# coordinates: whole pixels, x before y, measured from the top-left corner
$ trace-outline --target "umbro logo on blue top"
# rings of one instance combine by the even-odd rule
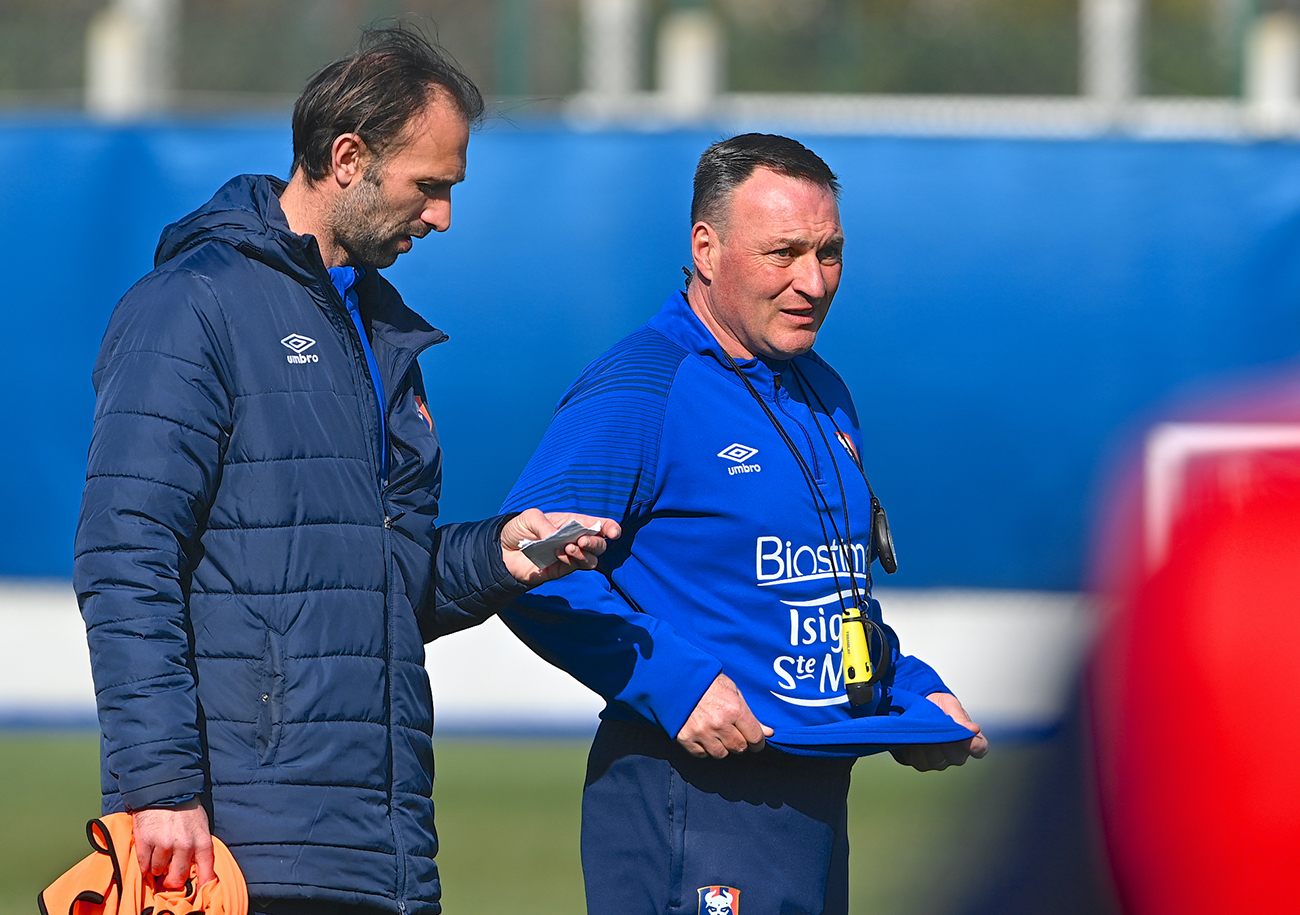
[[[317,354],[304,354],[305,350],[315,345],[315,340],[300,334],[295,333],[287,336],[279,342],[293,352],[286,357],[288,362],[299,364],[319,361]]]
[[[733,443],[726,448],[719,452],[717,456],[722,457],[737,463],[743,463],[751,457],[758,453],[757,449],[737,443]]]
[[[761,470],[761,465],[744,463],[758,453],[758,449],[738,443],[733,443],[719,452],[717,456],[734,462],[734,466],[726,467],[728,474],[733,476],[739,473],[753,473]]]

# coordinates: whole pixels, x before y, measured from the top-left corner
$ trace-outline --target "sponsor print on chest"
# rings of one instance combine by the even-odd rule
[[[812,708],[846,704],[841,643],[843,606],[853,603],[866,587],[865,548],[859,544],[802,545],[774,536],[759,536],[755,546],[756,583],[761,589],[775,586],[789,596],[782,597],[770,592],[784,612],[780,615],[781,641],[774,648],[770,671],[770,695],[787,704]],[[816,596],[800,599],[791,591],[808,593],[811,588]]]

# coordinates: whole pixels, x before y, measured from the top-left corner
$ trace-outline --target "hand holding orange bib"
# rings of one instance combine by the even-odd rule
[[[87,822],[87,834],[93,853],[63,874],[37,897],[43,915],[190,915],[197,912],[206,915],[248,915],[248,891],[243,875],[225,844],[213,836],[216,878],[196,887],[196,866],[192,865],[184,888],[173,890],[163,888],[162,877],[142,874],[135,852],[131,816],[126,813],[114,813]]]

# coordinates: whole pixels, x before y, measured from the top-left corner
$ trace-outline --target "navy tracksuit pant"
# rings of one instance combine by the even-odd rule
[[[847,794],[853,760],[797,757],[770,749],[718,759],[693,757],[660,730],[614,721],[603,721],[592,744],[584,790],[581,849],[589,915],[663,915],[668,912],[704,915],[846,915],[848,908]]]

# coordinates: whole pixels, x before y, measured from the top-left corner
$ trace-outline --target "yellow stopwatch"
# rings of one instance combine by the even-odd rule
[[[873,694],[873,685],[884,677],[888,669],[890,645],[881,629],[863,612],[861,607],[855,604],[845,608],[842,617],[841,640],[843,672],[846,691],[851,705],[860,705],[871,701]]]

